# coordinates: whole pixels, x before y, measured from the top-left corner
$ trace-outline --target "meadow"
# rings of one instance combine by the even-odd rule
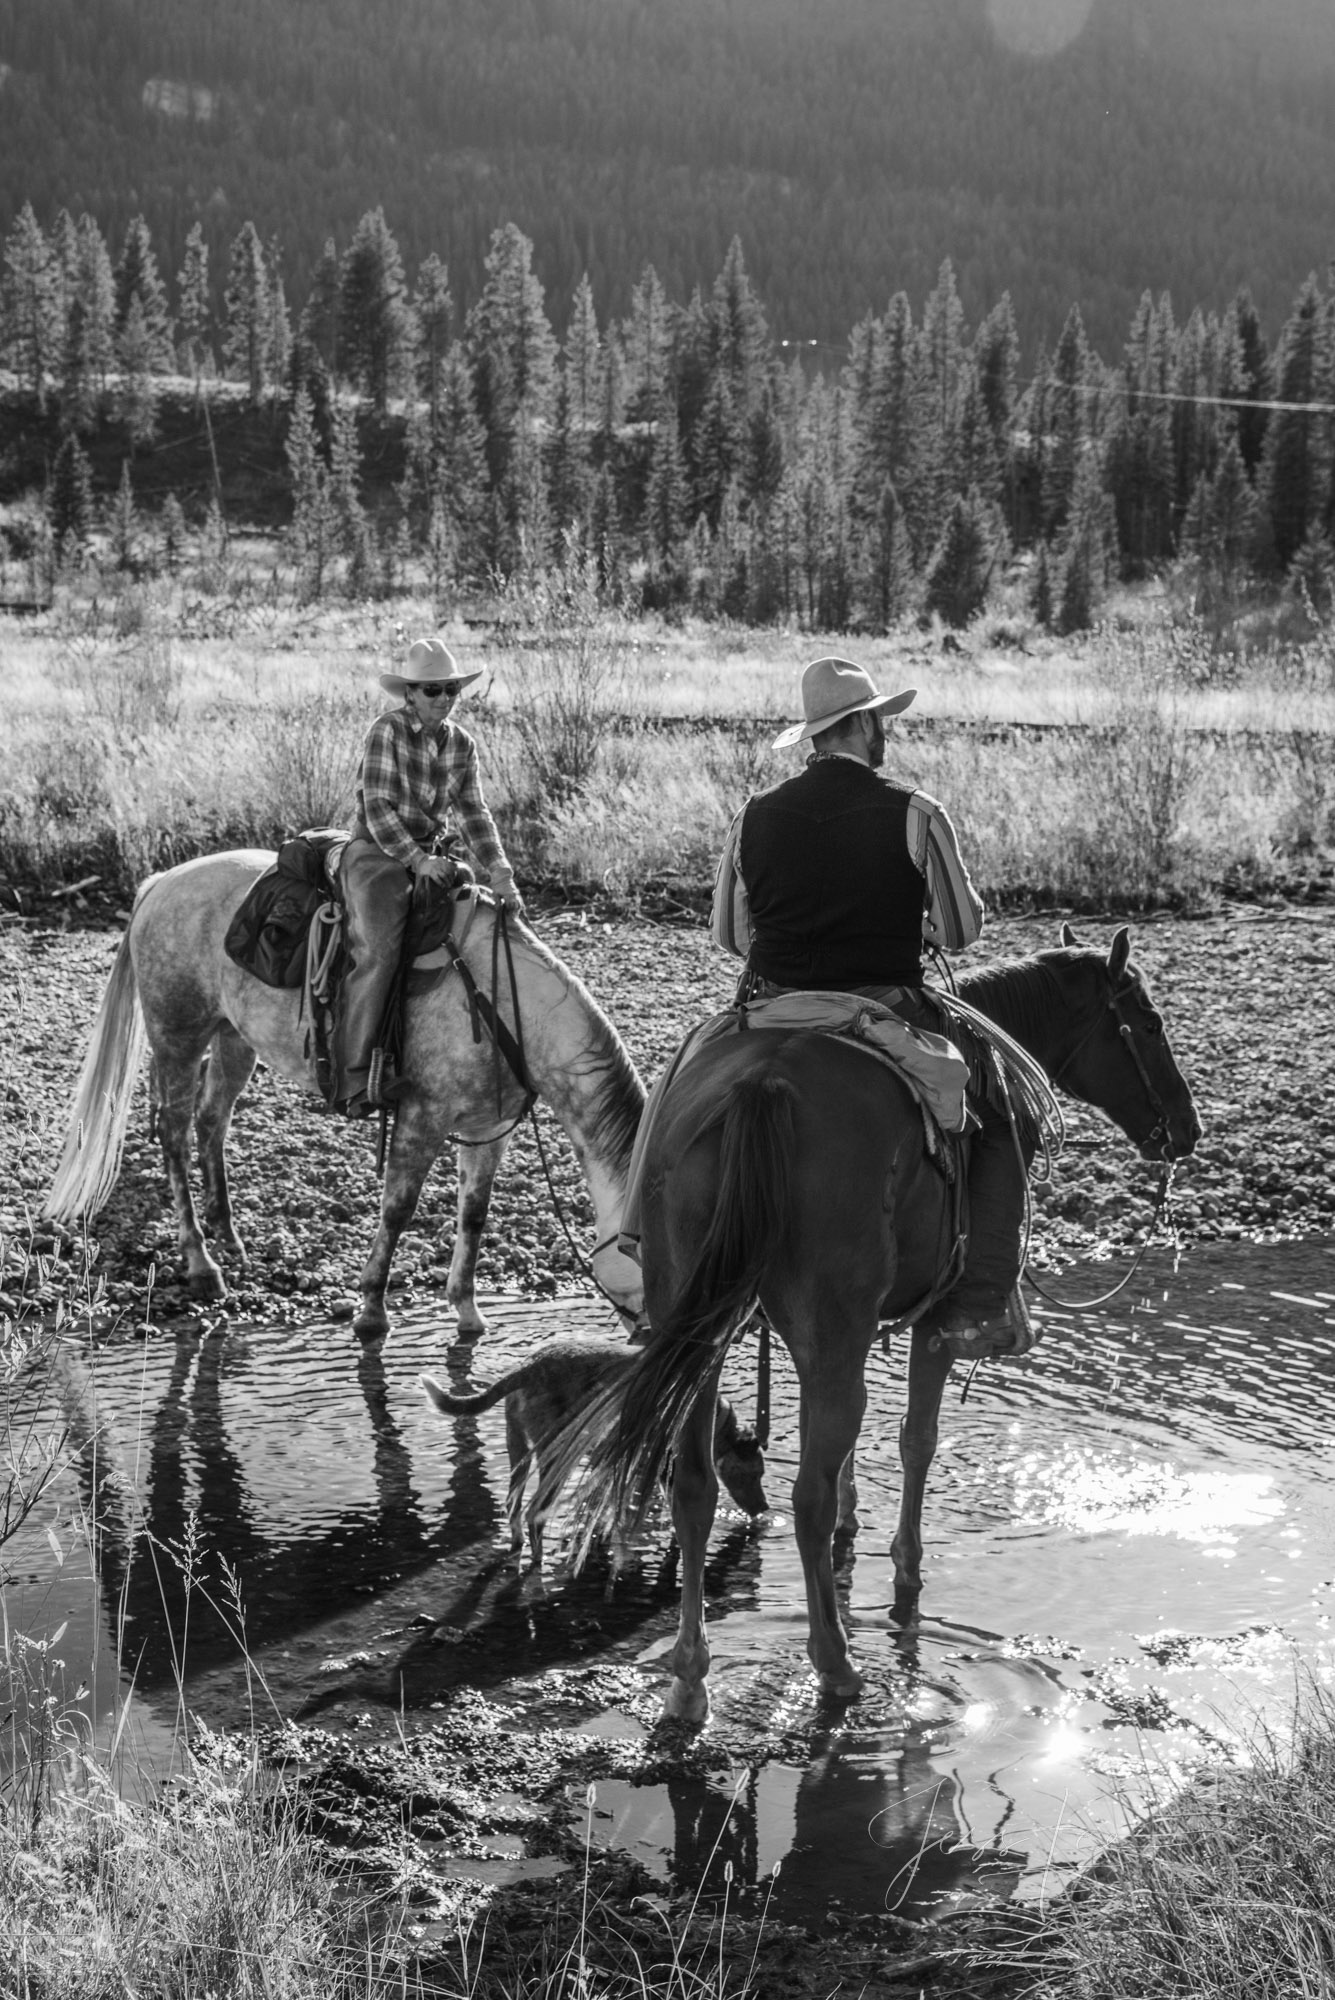
[[[261,843],[347,818],[361,733],[384,699],[376,684],[418,631],[439,630],[466,669],[483,668],[462,715],[481,743],[487,789],[526,890],[699,912],[729,819],[747,793],[796,767],[769,743],[793,708],[800,665],[824,649],[851,653],[885,687],[916,685],[920,696],[891,750],[895,771],[947,802],[980,889],[991,902],[1097,909],[1206,909],[1227,894],[1323,895],[1335,876],[1335,642],[1315,624],[1253,646],[1217,643],[1160,587],[1111,599],[1102,626],[1075,648],[1039,633],[1005,600],[960,638],[920,626],[868,641],[609,616],[579,573],[530,580],[481,605],[437,607],[425,593],[381,603],[302,603],[271,547],[239,541],[171,577],[81,573],[62,579],[52,609],[0,627],[0,909],[10,919],[96,897],[122,906],[151,869],[218,847]],[[106,1993],[260,1995],[701,1996],[765,1989],[725,1976],[718,1928],[682,1911],[676,1941],[657,1967],[593,1894],[574,1926],[540,1937],[528,1959],[467,1934],[425,1986],[406,1941],[403,1899],[323,1867],[253,1751],[181,1738],[178,1779],[159,1791],[127,1771],[123,1744],[89,1744],[63,1699],[54,1638],[39,1645],[4,1627],[0,1674],[8,1740],[0,1768],[0,1989],[33,2000],[82,2000]],[[1293,1740],[1260,1740],[1252,1765],[1190,1792],[1108,1860],[1075,1898],[1022,1920],[1002,1914],[925,1939],[905,1956],[903,1992],[1230,1996],[1331,1990],[1329,1842],[1335,1779],[1330,1715],[1319,1700],[1296,1705]],[[0,1382],[6,1402],[0,1470],[0,1555],[72,1445],[7,1421],[49,1337],[80,1339],[80,1324],[0,1316]],[[839,1970],[821,1957],[802,1991],[826,1994]]]
[[[1045,635],[1004,603],[960,637],[927,625],[868,640],[651,621],[608,613],[579,569],[511,586],[484,605],[435,607],[427,593],[380,602],[302,604],[270,545],[238,541],[177,576],[138,581],[111,571],[66,577],[50,610],[0,626],[0,880],[13,900],[88,880],[123,903],[151,870],[217,847],[273,844],[302,828],[346,821],[362,732],[385,700],[376,683],[419,631],[439,630],[465,669],[483,669],[459,716],[479,737],[487,792],[524,885],[633,903],[647,894],[699,905],[732,813],[749,793],[797,767],[769,744],[779,722],[793,715],[800,666],[822,649],[851,652],[883,686],[919,688],[891,754],[895,773],[946,802],[980,891],[994,903],[1094,909],[1203,908],[1224,893],[1320,892],[1335,862],[1335,639],[1312,622],[1260,646],[1222,645],[1157,585],[1110,600],[1103,625],[1076,646]]]

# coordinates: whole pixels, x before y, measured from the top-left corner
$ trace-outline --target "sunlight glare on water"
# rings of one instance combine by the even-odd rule
[[[988,0],[987,12],[990,23],[999,40],[1016,53],[1033,56],[1050,56],[1069,45],[1082,32],[1090,16],[1092,0]]]
[[[1054,1457],[1031,1452],[1015,1468],[1013,1486],[1016,1519],[1084,1534],[1101,1533],[1171,1536],[1206,1547],[1228,1545],[1238,1530],[1275,1520],[1284,1513],[1284,1503],[1269,1473],[1213,1471],[1179,1472],[1172,1463],[1128,1459],[1117,1454],[1085,1447],[1069,1447]]]

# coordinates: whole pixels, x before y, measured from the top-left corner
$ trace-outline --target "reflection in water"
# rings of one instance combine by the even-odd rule
[[[1038,1879],[1087,1845],[1109,1755],[1146,1756],[1145,1732],[1190,1719],[1206,1731],[1236,1689],[1284,1683],[1288,1639],[1310,1643],[1335,1608],[1328,1567],[1333,1510],[1327,1412],[1335,1375],[1335,1263],[1287,1286],[1311,1302],[1232,1289],[1227,1300],[1086,1320],[1043,1314],[1046,1338],[1030,1362],[982,1371],[966,1407],[948,1400],[927,1503],[926,1623],[902,1635],[889,1625],[900,1357],[874,1358],[859,1469],[864,1530],[839,1575],[868,1689],[847,1711],[821,1710],[805,1667],[803,1586],[788,1523],[717,1531],[707,1576],[719,1731],[736,1730],[738,1787],[676,1771],[669,1785],[610,1788],[613,1836],[679,1879],[765,1883],[779,1861],[775,1908],[794,1914],[839,1895],[850,1907],[920,1909],[925,1899]],[[521,1726],[535,1675],[577,1661],[634,1661],[662,1648],[676,1617],[676,1557],[660,1527],[613,1586],[604,1565],[571,1580],[554,1564],[545,1593],[510,1563],[502,1506],[507,1473],[502,1412],[442,1425],[419,1399],[418,1370],[492,1376],[545,1333],[590,1324],[569,1301],[545,1308],[502,1308],[486,1349],[441,1349],[434,1326],[405,1324],[385,1353],[363,1353],[333,1329],[238,1333],[68,1358],[60,1393],[78,1445],[81,1499],[95,1525],[99,1585],[112,1627],[120,1606],[142,1686],[163,1686],[185,1641],[192,1669],[237,1657],[227,1576],[236,1576],[250,1649],[282,1662],[284,1713],[351,1699],[421,1711],[461,1686],[498,1690]],[[797,1429],[790,1374],[775,1357],[773,1465],[792,1460]],[[334,1677],[318,1671],[329,1650],[362,1663]]]

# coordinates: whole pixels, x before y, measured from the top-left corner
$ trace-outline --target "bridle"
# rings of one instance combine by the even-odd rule
[[[1134,1030],[1121,1004],[1130,996],[1139,997],[1135,985],[1129,980],[1118,987],[1110,987],[1105,1004],[1117,1023],[1119,1035],[1130,1057],[1156,1121],[1147,1137],[1146,1144],[1158,1140],[1166,1150],[1169,1139],[1167,1106],[1153,1083],[1137,1043]],[[1102,1026],[1102,1017],[1100,1013],[1056,1070],[1050,1073],[1050,1080],[1055,1086]]]
[[[1110,985],[1104,1008],[1054,1072],[1050,1072],[1050,1081],[1056,1085],[1103,1024],[1103,1011],[1110,1011],[1117,1023],[1118,1033],[1130,1057],[1156,1121],[1145,1142],[1159,1141],[1163,1149],[1159,1184],[1148,1231],[1129,1268],[1115,1286],[1093,1298],[1079,1301],[1063,1298],[1049,1291],[1033,1272],[1028,1262],[1032,1231],[1032,1208],[1028,1188],[1028,1172],[1008,1094],[1007,1107],[1013,1141],[1025,1175],[1026,1197],[1024,1250],[1021,1265],[1022,1278],[1048,1303],[1077,1312],[1092,1310],[1113,1300],[1130,1284],[1154,1239],[1160,1221],[1168,1211],[1175,1166],[1169,1152],[1168,1108],[1153,1082],[1136,1041],[1135,1032],[1122,1004],[1130,996],[1139,997],[1132,981],[1117,987]]]

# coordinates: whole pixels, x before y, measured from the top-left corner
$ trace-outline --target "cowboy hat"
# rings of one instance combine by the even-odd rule
[[[773,748],[784,748],[811,737],[860,711],[876,711],[890,717],[906,709],[915,699],[917,690],[911,688],[895,694],[879,695],[868,673],[856,664],[838,657],[826,657],[810,663],[802,672],[801,691],[804,721],[786,727],[774,740]]]
[[[437,637],[416,639],[410,646],[402,674],[387,673],[379,676],[379,685],[393,695],[404,695],[409,685],[442,681],[454,681],[460,689],[483,675],[481,669],[461,674],[452,653]]]

